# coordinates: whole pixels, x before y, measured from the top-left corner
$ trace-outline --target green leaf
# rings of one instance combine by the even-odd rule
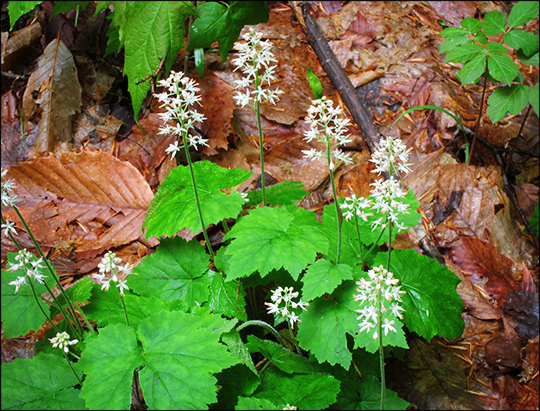
[[[298,409],[324,409],[336,401],[336,397],[339,392],[339,381],[330,375],[321,373],[313,374],[296,374],[290,375],[285,373],[274,367],[267,369],[262,378],[262,383],[256,391],[254,397],[267,399],[271,401],[298,407]]]
[[[159,66],[162,58],[166,57],[165,62],[165,71],[169,71],[180,49],[184,47],[185,27],[185,21],[189,16],[197,14],[196,8],[190,2],[184,1],[179,2],[175,1],[136,1],[130,6],[125,26],[116,24],[120,32],[120,43],[125,45],[125,58],[124,73],[128,78],[128,89],[132,97],[134,117],[137,118],[143,101],[151,87],[148,81],[137,85],[136,83],[143,78],[154,73]],[[116,7],[119,2],[115,2],[115,10],[113,14],[117,12]]]
[[[65,360],[59,355],[40,353],[32,359],[22,359],[16,358],[13,363],[2,363],[1,394],[2,409],[26,409],[59,410],[86,409],[84,401],[79,396],[80,391],[73,388],[78,382]]]
[[[537,114],[540,113],[539,108],[539,84],[537,83],[536,85],[531,88],[529,96],[529,102],[532,106],[534,110]]]
[[[460,75],[462,84],[474,84],[483,73],[486,67],[486,56],[487,55],[483,54],[478,55],[468,62],[464,64],[463,68],[458,72]]]
[[[531,227],[535,233],[538,239],[539,235],[539,226],[540,222],[539,211],[539,202],[537,201],[535,205],[534,211],[529,220],[529,223]],[[522,232],[527,235],[531,235],[532,234],[526,229]]]
[[[312,301],[307,311],[303,311],[300,315],[301,322],[298,327],[298,332],[297,336],[300,346],[306,350],[310,350],[320,363],[327,361],[332,365],[338,363],[347,370],[350,366],[351,354],[347,347],[346,332],[353,336],[359,331],[357,319],[358,314],[354,310],[358,309],[358,303],[354,301],[355,287],[354,281],[346,281],[334,292],[331,299],[318,298]]]
[[[87,375],[81,391],[80,397],[85,399],[87,407],[91,409],[129,409],[131,402],[131,395],[134,369],[145,364],[145,360],[139,347],[134,329],[122,324],[114,324],[101,329],[98,337],[88,344],[77,365]]]
[[[275,342],[268,340],[263,340],[249,334],[247,345],[251,353],[259,352],[278,368],[282,371],[289,374],[296,373],[314,373],[318,372],[318,364],[309,362],[306,358],[296,354],[290,351],[286,348]]]
[[[219,389],[217,398],[218,399],[217,403],[211,405],[211,409],[222,410],[230,410],[234,409],[238,402],[240,396],[245,395],[251,395],[256,389],[260,385],[261,381],[257,373],[253,374],[244,364],[238,364],[237,365],[230,367],[215,375]]]
[[[56,15],[62,13],[67,13],[73,10],[79,6],[79,12],[83,11],[91,1],[63,1],[59,2],[56,2],[52,11],[51,18]]]
[[[18,19],[25,14],[31,11],[38,5],[42,3],[42,1],[11,1],[8,5],[9,18],[10,22],[10,32],[13,28]]]
[[[473,43],[472,39],[469,38],[464,36],[464,37],[449,38],[449,39],[444,40],[441,44],[440,50],[438,54],[446,53],[460,47],[462,45],[467,44],[471,44]]]
[[[404,314],[404,323],[410,331],[415,332],[430,341],[433,336],[437,335],[451,339],[460,337],[464,329],[464,322],[461,315],[464,308],[461,298],[456,291],[456,287],[461,281],[455,274],[446,267],[441,265],[435,260],[419,254],[413,249],[407,250],[393,250],[391,255],[390,270],[396,278],[400,280],[399,284],[406,293],[402,295],[402,306],[405,310]],[[376,258],[376,265],[382,264],[386,266],[387,254],[382,252]]]
[[[526,56],[531,56],[539,51],[539,43],[538,36],[533,33],[522,30],[513,30],[505,34],[504,39],[505,43],[517,50],[521,49]]]
[[[490,118],[494,125],[505,116],[508,111],[511,115],[515,115],[525,108],[529,100],[529,94],[531,89],[528,86],[519,84],[512,84],[511,86],[505,87],[499,87],[493,91],[487,102],[488,106],[486,113]]]
[[[302,280],[304,284],[302,290],[302,296],[305,301],[310,301],[317,297],[319,297],[326,293],[330,293],[345,280],[349,280],[353,279],[353,270],[349,265],[343,264],[337,264],[325,259],[320,259],[312,265],[308,267],[307,271]]]
[[[539,64],[539,54],[538,52],[533,55],[534,56],[528,57],[521,51],[523,50],[517,50],[517,56],[520,61],[525,64],[534,66],[538,66]]]
[[[234,317],[247,322],[247,317],[245,305],[245,297],[246,293],[243,287],[239,286],[239,282],[224,282],[223,274],[209,271],[210,289],[209,306],[212,311],[216,313],[222,314],[228,317]]]
[[[204,49],[200,48],[196,48],[198,49],[194,49],[194,57],[196,69],[198,74],[200,78],[204,78]]]
[[[113,2],[114,1],[106,1],[98,0],[97,3],[94,15],[93,16],[94,20],[96,18],[99,13],[103,10],[107,9]]]
[[[235,238],[228,247],[225,254],[230,256],[227,281],[237,278],[245,277],[256,271],[263,277],[273,270],[283,268],[289,272],[296,282],[300,273],[308,264],[313,263],[318,252],[323,252],[327,250],[328,242],[320,230],[320,225],[314,213],[304,209],[299,209],[292,205],[279,208],[262,208],[250,210],[249,214],[239,219],[235,225],[224,238],[224,240]]]
[[[497,10],[493,10],[485,15],[483,22],[483,30],[484,34],[489,36],[498,34],[504,32],[506,25],[506,19],[505,15],[501,12]]]
[[[488,44],[487,42],[486,49],[488,51],[494,51],[502,53],[508,53],[509,51],[508,49],[501,44],[494,42],[489,42]]]
[[[154,235],[158,236],[165,235],[172,236],[186,227],[194,233],[201,231],[201,226],[195,201],[189,168],[181,165],[172,170],[160,186],[150,205],[143,224],[147,228],[146,238]],[[236,218],[242,210],[244,200],[239,193],[233,191],[230,195],[224,194],[221,190],[237,185],[249,178],[251,172],[237,168],[229,170],[209,161],[199,161],[192,164],[203,218],[206,225],[215,224],[227,218]]]
[[[101,330],[97,338],[89,343],[80,360],[79,365],[87,376],[80,396],[85,398],[89,409],[128,409],[131,402],[131,385],[135,368],[145,366],[139,373],[141,387],[147,404],[151,409],[201,409],[216,400],[216,380],[212,374],[237,363],[237,359],[233,358],[219,341],[220,334],[212,331],[201,325],[201,316],[176,312],[161,311],[146,319],[139,325],[137,333],[131,328],[120,324],[108,326]]]
[[[92,289],[94,286],[94,284],[90,277],[86,277],[76,282],[72,287],[66,288],[62,294],[58,295],[57,299],[64,308],[68,306],[68,302],[69,300],[73,303],[78,302],[86,303],[92,295]],[[59,307],[58,306],[55,301],[51,304],[55,307]],[[65,299],[64,293],[67,295],[68,301]]]
[[[93,295],[91,299],[91,303],[85,307],[85,312],[91,320],[95,321],[102,327],[112,324],[125,324],[125,314],[118,289],[113,284],[108,291],[102,290],[100,285],[95,285],[93,289]],[[127,292],[124,298],[130,325],[137,325],[144,319],[152,315],[158,310],[168,308],[171,304],[166,303],[158,296],[149,294],[148,297],[141,297]],[[131,286],[131,280],[137,276],[130,276],[128,280],[128,286]]]
[[[469,17],[467,17],[460,22],[461,26],[468,30],[470,33],[475,34],[482,30],[482,24],[479,20]]]
[[[195,241],[187,242],[178,236],[170,239],[164,239],[157,248],[155,253],[143,258],[140,265],[134,269],[138,275],[130,276],[128,284],[133,291],[141,295],[158,295],[162,301],[173,303],[173,308],[184,310],[200,305],[208,300],[208,266],[210,261],[209,256],[202,245]]]
[[[299,181],[283,181],[283,182],[266,187],[266,193],[267,203],[274,206],[281,205],[289,205],[302,199],[309,192],[303,189],[303,183]],[[262,201],[262,189],[258,189],[247,192],[249,201],[246,205],[251,206],[258,206]]]
[[[533,19],[539,15],[539,3],[535,1],[521,1],[514,5],[509,15],[508,20],[508,24],[510,28],[516,27],[526,23]]]
[[[510,84],[515,79],[519,72],[519,69],[512,59],[506,55],[502,55],[497,53],[489,54],[488,65],[489,73],[497,80]]]
[[[450,39],[455,38],[464,37],[469,34],[469,31],[461,28],[455,27],[450,27],[443,30],[439,33],[439,36]]]
[[[451,62],[459,62],[464,63],[484,53],[484,48],[477,44],[464,44],[452,50],[447,53],[445,60],[446,63]]]
[[[17,337],[25,334],[31,330],[37,331],[42,324],[47,322],[42,310],[49,314],[50,310],[46,303],[41,300],[40,296],[48,291],[44,285],[39,283],[35,280],[28,277],[25,269],[21,268],[16,271],[1,270],[1,303],[2,307],[1,314],[1,319],[3,323],[4,336],[7,338]],[[26,277],[26,284],[21,285],[19,290],[16,294],[16,286],[7,284],[14,281],[19,277]],[[18,263],[15,259],[16,253],[7,253],[8,263],[16,264]],[[39,307],[31,287],[28,281],[31,281],[36,290],[39,301]],[[38,270],[41,275],[51,275],[45,267]],[[46,281],[51,285],[53,279],[49,277]],[[38,261],[37,257],[33,256],[31,260],[33,262]]]
[[[277,403],[271,401],[263,398],[252,398],[238,397],[238,404],[235,409],[236,410],[282,410],[285,406],[285,404],[281,404],[277,405]]]
[[[218,41],[222,60],[226,61],[228,52],[237,40],[244,25],[254,25],[268,22],[269,18],[269,11],[267,2],[234,1],[228,6],[212,2],[206,2],[198,7],[200,17],[193,23],[190,29],[190,41],[188,45],[188,49],[204,48],[210,46],[213,42]]]
[[[256,369],[247,347],[237,330],[234,329],[230,331],[222,334],[222,340],[227,346],[231,354],[232,355],[237,358],[254,374],[258,377],[260,377]]]
[[[474,39],[480,43],[486,45],[488,42],[488,40],[486,36],[483,32],[478,32]]]
[[[323,92],[322,85],[320,81],[316,75],[315,75],[310,67],[308,67],[307,70],[307,77],[314,95],[315,99],[319,99],[323,97],[324,93]]]
[[[145,400],[150,409],[206,409],[206,405],[216,401],[216,378],[211,375],[223,369],[239,363],[238,359],[234,358],[219,341],[220,333],[211,331],[201,326],[200,316],[178,312],[171,313],[162,311],[140,324],[137,334],[142,345],[146,367],[139,373],[141,386]]]

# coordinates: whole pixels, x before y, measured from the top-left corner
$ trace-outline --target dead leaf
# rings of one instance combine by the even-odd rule
[[[150,187],[141,175],[131,164],[121,161],[106,153],[94,150],[85,150],[81,152],[63,153],[60,157],[60,161],[52,155],[26,162],[9,169],[6,178],[13,178],[17,186],[13,193],[22,200],[18,205],[34,235],[41,244],[53,247],[61,237],[65,241],[70,241],[76,248],[76,253],[91,252],[88,258],[110,248],[126,244],[139,238],[144,242],[141,226],[148,206],[153,197]],[[5,213],[6,218],[17,223],[18,228],[22,227],[13,209],[8,209]],[[156,246],[158,241],[151,239],[145,243]]]
[[[77,75],[77,69],[74,63],[72,55],[62,41],[55,39],[45,49],[36,69],[30,77],[23,98],[23,118],[25,122],[32,116],[36,104],[40,106],[41,112],[41,119],[36,143],[29,154],[33,156],[40,152],[46,152],[53,151],[57,141],[67,142],[71,140],[71,116],[81,107],[81,89]],[[34,92],[38,93],[34,98]]]

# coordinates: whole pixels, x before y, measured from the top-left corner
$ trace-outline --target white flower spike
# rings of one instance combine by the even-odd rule
[[[310,303],[302,302],[301,299],[297,302],[293,301],[293,299],[298,297],[299,293],[293,291],[293,287],[287,287],[283,288],[280,286],[272,292],[271,299],[274,303],[265,303],[268,307],[268,313],[273,314],[278,313],[287,318],[291,325],[291,328],[294,328],[294,322],[300,321],[299,318],[292,309],[300,308],[307,312],[307,307]],[[281,305],[283,301],[284,306]]]

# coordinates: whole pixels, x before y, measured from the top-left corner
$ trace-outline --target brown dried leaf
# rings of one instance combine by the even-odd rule
[[[141,228],[145,213],[153,195],[148,184],[137,170],[131,164],[119,160],[107,153],[95,150],[87,150],[77,153],[63,153],[60,157],[60,161],[52,155],[34,160],[9,169],[6,178],[14,179],[17,186],[14,192],[22,201],[18,205],[34,235],[41,244],[53,247],[60,239],[71,242],[76,248],[76,253],[91,252],[86,258],[96,255],[107,249],[128,243],[139,238],[144,242]],[[17,222],[18,229],[22,227],[14,211],[10,209],[5,212],[6,219]],[[145,242],[153,247],[158,241],[152,240]]]
[[[73,61],[73,56],[62,41],[55,39],[48,45],[35,70],[30,77],[23,98],[23,118],[25,122],[32,114],[37,103],[42,111],[37,140],[29,155],[35,155],[39,152],[46,151],[52,151],[58,141],[66,142],[71,140],[71,116],[81,107],[81,89],[77,75],[77,69]],[[37,98],[33,96],[37,90]]]

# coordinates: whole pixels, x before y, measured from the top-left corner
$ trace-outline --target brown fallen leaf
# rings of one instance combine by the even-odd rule
[[[51,247],[61,240],[70,242],[70,246],[75,246],[75,253],[85,253],[85,258],[90,258],[110,248],[126,244],[139,238],[150,247],[158,244],[157,240],[144,241],[141,226],[148,206],[153,197],[151,189],[140,173],[129,163],[121,161],[107,153],[95,150],[85,150],[81,152],[63,153],[59,159],[51,155],[23,163],[8,170],[6,177],[14,180],[16,184],[14,192],[21,200],[18,204],[20,211],[39,243]],[[12,208],[3,210],[6,219],[16,222],[17,228],[22,229],[22,225]]]
[[[71,117],[81,106],[81,88],[77,75],[77,70],[71,53],[61,40],[54,39],[46,48],[35,70],[30,77],[23,98],[23,107],[22,114],[24,123],[33,115],[36,105],[40,105],[41,113],[41,118],[36,142],[29,155],[34,157],[37,153],[53,151],[57,142],[67,142],[71,140]]]

